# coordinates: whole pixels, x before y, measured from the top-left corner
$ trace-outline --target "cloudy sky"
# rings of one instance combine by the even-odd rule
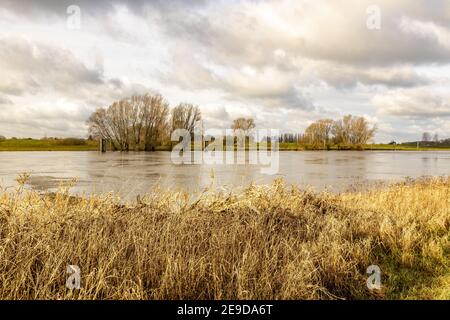
[[[159,92],[173,105],[184,101],[200,105],[207,127],[229,127],[233,118],[240,116],[254,116],[258,127],[300,132],[311,122],[320,118],[336,118],[348,113],[364,116],[379,127],[376,141],[402,141],[419,139],[424,130],[450,138],[450,0],[367,0],[217,1],[132,1],[44,0],[38,1],[0,0],[0,135],[23,137],[62,136],[87,136],[85,121],[93,110],[135,93]],[[378,25],[378,11],[381,18]]]

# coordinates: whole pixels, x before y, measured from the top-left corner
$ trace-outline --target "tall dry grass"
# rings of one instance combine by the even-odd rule
[[[240,194],[206,194],[198,199],[190,199],[186,194],[155,191],[133,205],[122,205],[111,196],[74,199],[65,189],[55,194],[42,195],[19,187],[16,192],[4,192],[0,198],[0,299],[324,299],[393,298],[450,298],[449,280],[450,224],[450,179],[433,179],[410,183],[398,184],[383,190],[335,195],[288,187],[280,180],[269,186],[252,186]],[[370,292],[366,285],[366,268],[374,263],[382,269],[382,290]],[[81,290],[66,289],[67,265],[78,265],[81,270]]]

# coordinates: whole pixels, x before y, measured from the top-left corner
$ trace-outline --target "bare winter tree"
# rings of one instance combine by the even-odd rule
[[[88,121],[90,135],[107,139],[111,141],[115,149],[123,151],[128,151],[132,146],[135,150],[139,150],[143,145],[145,150],[153,150],[155,144],[161,140],[164,130],[167,125],[168,105],[160,95],[142,95],[128,98],[115,102],[107,108],[101,108],[96,110],[90,117]]]
[[[115,133],[110,120],[110,115],[107,108],[98,108],[90,117],[87,122],[89,129],[89,133],[96,138],[107,139],[112,142],[114,148],[119,149],[118,143],[115,137]]]
[[[143,114],[143,124],[144,132],[143,136],[145,140],[144,144],[146,151],[152,151],[157,143],[161,143],[167,133],[166,133],[168,124],[167,120],[169,112],[169,105],[161,95],[157,95],[153,96],[147,96],[144,100],[144,107],[145,111]]]
[[[343,119],[335,121],[333,125],[332,132],[334,136],[334,141],[336,144],[349,145],[351,144],[351,128],[352,118],[351,114],[343,117]]]
[[[231,128],[236,131],[237,130],[242,130],[245,135],[245,136],[249,136],[254,128],[256,127],[255,123],[253,118],[238,118],[234,120]]]
[[[199,124],[201,119],[201,113],[199,107],[194,105],[185,103],[182,103],[172,109],[172,123],[171,128],[173,132],[176,129],[184,129],[188,131],[193,135],[196,128]]]
[[[148,95],[140,96],[135,96],[130,97],[130,123],[131,137],[134,148],[136,151],[140,149],[141,142],[144,138],[143,133],[145,122],[144,122],[146,111],[145,105],[145,101],[148,99]]]
[[[116,144],[118,145],[119,150],[124,151],[129,151],[130,145],[129,133],[130,134],[129,126],[131,122],[131,113],[132,109],[130,104],[129,99],[123,99],[113,103],[107,110],[109,120],[113,129],[113,132]]]
[[[352,144],[358,146],[363,146],[369,142],[374,136],[376,131],[376,126],[370,127],[368,121],[363,117],[354,117],[352,123],[351,130],[352,128],[351,135]]]
[[[376,126],[370,127],[368,121],[363,117],[355,117],[351,115],[343,116],[343,119],[336,121],[333,125],[332,132],[334,136],[335,143],[342,147],[348,146],[362,148],[366,144],[373,138],[376,131]]]
[[[303,138],[304,142],[310,146],[311,148],[316,149],[329,148],[331,140],[332,139],[331,134],[333,127],[333,120],[329,119],[323,119],[315,122],[308,126],[306,130]]]
[[[423,142],[427,142],[431,141],[431,134],[428,132],[424,132],[422,136],[422,140]]]
[[[433,140],[435,143],[439,143],[440,139],[439,141],[439,135],[436,133],[435,132],[433,139]]]
[[[232,128],[237,139],[238,144],[240,147],[245,146],[246,143],[250,143],[250,136],[252,132],[252,131],[256,126],[253,118],[238,118],[233,121],[231,128],[231,130]]]

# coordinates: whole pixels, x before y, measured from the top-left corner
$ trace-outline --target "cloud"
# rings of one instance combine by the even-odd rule
[[[412,66],[401,66],[377,68],[363,68],[333,63],[318,62],[307,60],[302,63],[303,67],[299,75],[303,79],[302,83],[306,84],[309,81],[322,82],[339,89],[351,89],[358,85],[373,86],[381,85],[391,88],[404,88],[420,86],[428,84],[433,81],[429,77],[419,74]]]
[[[13,103],[12,102],[10,99],[5,96],[1,95],[0,96],[0,105],[9,104]]]
[[[88,67],[70,51],[66,49],[53,47],[46,44],[31,41],[20,38],[0,38],[0,67],[3,71],[0,75],[0,123],[14,130],[13,124],[29,128],[29,132],[41,132],[45,129],[63,136],[76,134],[83,135],[87,133],[85,122],[94,109],[105,106],[122,97],[151,92],[146,86],[118,78],[109,78],[104,75],[102,66]]]
[[[70,90],[86,84],[99,84],[103,83],[103,76],[100,70],[87,68],[84,64],[75,58],[69,51],[55,48],[46,45],[33,43],[22,39],[4,38],[0,40],[0,68],[4,71],[0,77],[0,89],[5,93],[20,95],[29,92],[34,92],[38,89]]]
[[[38,95],[45,94],[50,92],[79,101],[103,104],[110,103],[115,99],[129,95],[151,91],[143,85],[123,80],[117,77],[109,78],[104,75],[103,65],[97,65],[93,67],[89,67],[67,49],[54,47],[46,44],[31,41],[20,38],[0,38],[0,67],[3,71],[0,77],[0,93],[15,96]]]
[[[404,90],[398,90],[392,91],[382,94],[375,95],[372,100],[373,104],[377,107],[380,114],[400,116],[400,117],[427,118],[446,117],[450,116],[450,95],[448,92],[444,93],[435,92],[427,88],[420,88],[422,89]]]
[[[381,0],[377,2],[382,14],[382,25],[379,31],[368,30],[366,26],[367,15],[366,10],[373,2],[367,0],[352,2],[338,0],[333,2],[315,1],[260,1],[254,2],[242,1],[205,6],[204,10],[197,10],[186,5],[172,6],[169,12],[160,7],[154,7],[155,11],[152,15],[169,37],[195,44],[196,50],[208,50],[212,59],[219,60],[224,64],[243,62],[257,66],[270,62],[273,51],[282,48],[288,56],[303,57],[318,60],[324,60],[353,65],[388,66],[399,63],[413,63],[446,62],[450,61],[448,53],[437,43],[426,38],[419,38],[405,31],[401,21],[409,15],[417,16],[421,19],[442,19],[440,11],[446,6],[444,1],[418,1],[414,6],[408,1],[393,1]],[[426,17],[419,15],[422,11],[427,13]]]
[[[406,17],[402,17],[400,24],[400,27],[404,33],[411,34],[419,38],[431,40],[440,46],[445,50],[450,50],[450,29],[439,25],[431,21],[422,21],[413,19]]]
[[[315,109],[314,97],[307,95],[304,87],[319,86],[323,83],[339,89],[354,89],[360,86],[384,86],[388,88],[410,88],[429,84],[434,80],[416,70],[417,65],[450,62],[450,54],[434,41],[408,32],[401,25],[402,18],[409,14],[420,19],[443,19],[433,10],[428,10],[430,5],[438,9],[443,3],[422,1],[409,8],[403,0],[393,4],[389,1],[378,2],[382,12],[382,30],[373,32],[366,28],[366,9],[372,2],[366,1],[350,4],[346,1],[321,2],[317,1],[239,1],[231,3],[216,3],[206,2],[201,9],[178,3],[169,8],[154,3],[148,17],[165,35],[172,61],[171,68],[164,75],[165,83],[177,84],[181,88],[187,90],[221,90],[228,100],[260,105],[262,107]]]
[[[296,130],[315,118],[356,112],[377,118],[380,123],[395,117],[408,121],[433,114],[447,115],[446,93],[435,89],[446,85],[450,68],[450,3],[444,0],[380,0],[375,3],[381,11],[381,30],[370,30],[366,27],[367,7],[374,4],[371,0],[352,1],[282,0],[252,1],[248,0],[226,1],[105,1],[76,1],[82,11],[82,29],[73,32],[66,30],[67,7],[74,2],[45,0],[38,2],[4,0],[0,9],[0,78],[0,90],[3,110],[21,110],[13,114],[24,127],[27,121],[21,114],[41,119],[42,126],[59,130],[62,118],[73,132],[82,132],[82,119],[93,109],[134,93],[149,92],[151,87],[163,94],[171,101],[186,101],[201,105],[205,120],[226,127],[233,117],[242,114],[255,117],[261,125],[288,127]],[[79,108],[82,113],[64,112],[65,108]],[[58,118],[54,120],[48,112],[53,109]],[[422,104],[435,109],[430,112]],[[98,63],[92,63],[98,54]]]
[[[2,129],[2,135],[15,136],[20,131],[23,136],[33,136],[40,137],[47,134],[65,137],[74,135],[79,136],[85,136],[86,128],[85,122],[91,111],[87,106],[81,106],[64,101],[58,101],[54,104],[49,104],[37,103],[34,105],[12,105],[0,108],[0,122]]]

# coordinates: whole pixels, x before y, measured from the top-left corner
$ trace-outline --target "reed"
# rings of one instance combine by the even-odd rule
[[[156,189],[135,203],[121,204],[113,194],[74,199],[65,187],[54,194],[42,194],[22,188],[27,177],[22,177],[20,186],[14,191],[4,191],[0,197],[0,299],[389,299],[393,298],[450,299],[450,178],[437,178],[396,184],[384,189],[336,195],[288,186],[278,179],[271,185],[250,187],[238,194],[208,192],[195,199],[181,192],[175,194]],[[378,265],[381,269],[382,289],[370,291],[366,285],[368,265]],[[81,289],[66,288],[67,265],[78,265],[81,271]]]

